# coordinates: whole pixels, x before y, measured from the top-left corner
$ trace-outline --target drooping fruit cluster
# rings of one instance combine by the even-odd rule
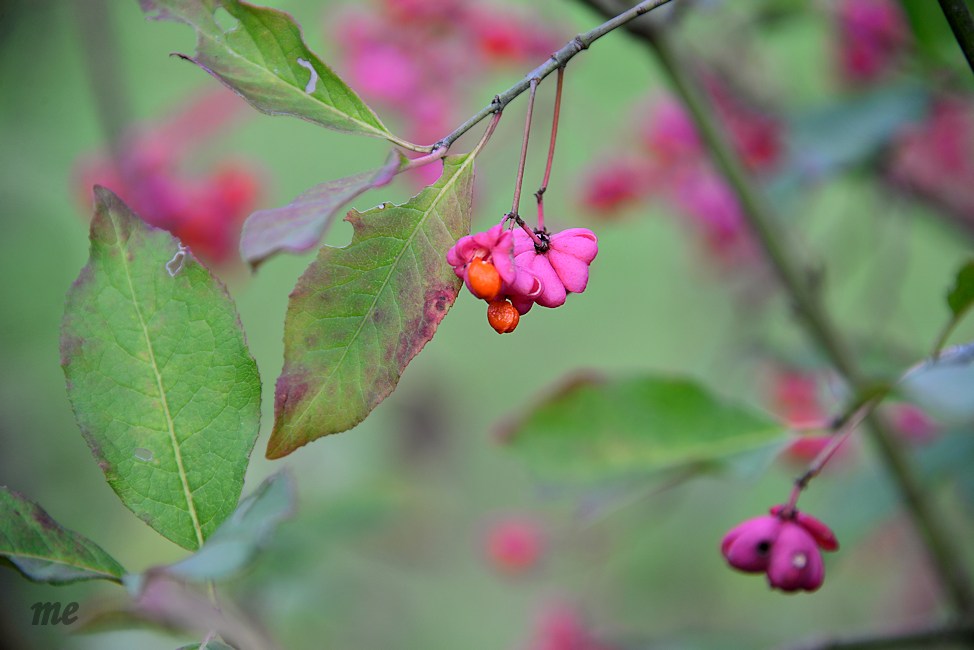
[[[789,507],[779,505],[770,508],[770,514],[746,520],[728,532],[722,541],[721,550],[725,558],[733,568],[749,573],[765,573],[771,587],[787,592],[804,591],[816,591],[824,582],[824,565],[820,550],[833,551],[838,550],[838,543],[832,531],[818,519]]]
[[[505,229],[506,218],[486,231],[463,237],[447,252],[447,260],[474,296],[488,302],[488,322],[499,333],[510,333],[516,328],[520,316],[526,314],[536,303],[544,307],[554,308],[564,304],[569,293],[582,293],[587,286],[590,265],[598,253],[597,238],[593,232],[584,228],[574,228],[551,234],[538,228],[530,233],[523,229],[513,231]]]

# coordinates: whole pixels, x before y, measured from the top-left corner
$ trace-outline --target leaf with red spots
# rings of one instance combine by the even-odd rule
[[[266,451],[269,458],[280,458],[321,436],[344,431],[358,424],[395,388],[405,367],[430,339],[458,294],[460,283],[444,255],[457,239],[469,232],[472,200],[473,156],[447,156],[441,179],[402,205],[384,204],[363,213],[351,210],[345,219],[355,227],[351,243],[343,248],[323,247],[292,291],[285,323],[285,364],[276,388],[274,429]]]
[[[121,565],[93,542],[79,534],[64,528],[50,517],[41,507],[5,487],[0,486],[0,555],[31,580],[56,584],[92,579],[104,579],[119,582],[125,571]]]
[[[67,382],[67,393],[82,432],[109,483],[126,506],[158,532],[185,548],[196,549],[236,507],[259,424],[260,384],[255,361],[248,351],[235,306],[223,285],[180,242],[165,231],[145,225],[113,192],[96,186],[96,207],[91,226],[90,258],[68,294],[61,334],[61,359]]]

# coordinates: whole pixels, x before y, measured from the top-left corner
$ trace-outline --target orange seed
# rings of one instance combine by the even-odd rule
[[[479,298],[489,301],[495,300],[502,289],[502,281],[498,271],[491,262],[487,262],[480,258],[477,258],[470,262],[467,271],[467,275],[472,293]]]
[[[489,303],[487,311],[487,316],[489,324],[500,334],[513,332],[519,321],[519,314],[516,308],[508,300],[496,300]]]

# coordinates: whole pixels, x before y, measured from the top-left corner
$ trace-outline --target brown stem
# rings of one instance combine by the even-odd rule
[[[477,124],[491,114],[503,109],[514,99],[529,89],[532,81],[539,82],[558,69],[563,68],[574,56],[587,49],[598,39],[639,17],[670,2],[672,0],[645,0],[619,13],[600,25],[586,32],[578,34],[550,56],[548,60],[530,72],[518,82],[495,97],[492,102],[478,111],[449,134],[436,143],[422,148],[425,151],[432,151],[441,146],[449,147],[458,139]]]
[[[528,102],[520,156],[515,184],[512,208],[510,214],[515,216],[519,216],[519,205],[528,148],[529,138],[536,94],[538,84],[538,80],[531,80],[530,87],[530,93]]]
[[[564,77],[564,67],[558,69],[557,83],[555,95],[551,134],[544,178],[540,187],[535,194],[538,210],[538,229],[544,230],[543,196],[548,186],[553,162],[559,119]]]

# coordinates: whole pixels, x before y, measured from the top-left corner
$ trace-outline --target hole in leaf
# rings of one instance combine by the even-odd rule
[[[223,7],[217,8],[214,14],[214,19],[219,28],[225,33],[232,31],[239,26],[239,21],[228,13]]]

